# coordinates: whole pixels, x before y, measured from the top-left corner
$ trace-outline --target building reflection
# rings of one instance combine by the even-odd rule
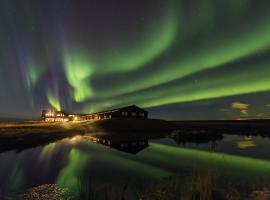
[[[221,141],[224,137],[222,134],[209,132],[210,133],[200,133],[193,131],[187,132],[177,131],[173,131],[172,133],[168,135],[168,137],[174,140],[177,144],[186,146],[184,145],[187,143],[192,143],[197,145],[204,144],[210,144],[210,148],[213,152],[216,149],[217,145],[217,141]]]
[[[252,136],[245,136],[242,141],[237,142],[237,146],[239,149],[243,149],[248,148],[255,147],[256,145],[253,140]]]
[[[136,154],[141,151],[148,147],[148,139],[142,138],[131,138],[133,139],[124,138],[118,139],[120,138],[106,137],[101,137],[87,136],[83,136],[83,139],[86,140],[104,145],[118,150],[121,151],[132,154]]]

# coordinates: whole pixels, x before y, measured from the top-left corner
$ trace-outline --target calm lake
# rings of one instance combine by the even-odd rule
[[[129,141],[122,141],[116,145],[113,145],[112,141],[97,141],[93,138],[86,136],[78,136],[71,138],[66,138],[59,141],[42,146],[23,150],[19,152],[15,151],[4,152],[0,153],[0,194],[8,196],[23,192],[29,188],[40,185],[47,184],[57,184],[64,188],[68,188],[73,196],[80,196],[83,191],[96,199],[110,199],[108,196],[124,193],[130,199],[135,199],[148,188],[161,183],[173,177],[180,177],[182,185],[196,172],[209,173],[213,174],[226,183],[235,183],[244,188],[252,188],[263,183],[270,183],[270,139],[257,136],[225,135],[215,141],[197,142],[185,142],[177,141],[171,138],[141,139]]]

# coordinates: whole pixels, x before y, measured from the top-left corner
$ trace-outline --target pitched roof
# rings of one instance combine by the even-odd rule
[[[102,114],[116,112],[123,109],[134,108],[136,108],[145,112],[147,112],[147,111],[135,105],[129,105],[131,106],[127,106],[114,109],[108,110],[106,110],[98,112],[88,114],[84,114],[87,115]]]

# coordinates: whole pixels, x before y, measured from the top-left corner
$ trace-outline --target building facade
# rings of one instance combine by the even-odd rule
[[[65,112],[61,111],[49,110],[42,110],[42,113],[41,117],[43,121],[52,122],[63,122],[70,121],[68,116]]]
[[[103,119],[120,118],[148,118],[148,112],[145,110],[135,105],[131,105],[133,106],[129,106],[116,109],[99,112],[90,114],[88,114],[84,116],[85,120],[99,120]]]
[[[68,114],[62,111],[47,110],[43,110],[42,112],[42,116],[41,116],[43,121],[52,122],[76,121],[89,120],[99,120],[117,118],[148,118],[148,112],[145,110],[135,105],[131,105],[131,106],[124,107],[100,112],[88,114]]]

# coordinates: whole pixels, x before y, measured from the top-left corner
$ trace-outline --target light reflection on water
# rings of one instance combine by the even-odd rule
[[[8,193],[19,192],[36,185],[51,183],[56,183],[63,187],[67,187],[75,193],[79,191],[80,181],[85,179],[90,180],[91,184],[101,188],[105,185],[111,185],[116,186],[128,182],[135,188],[139,188],[146,184],[175,174],[188,175],[195,169],[210,169],[222,176],[245,182],[253,182],[259,178],[270,178],[270,157],[269,153],[270,147],[270,140],[259,137],[245,138],[244,136],[230,135],[225,135],[223,139],[215,142],[214,150],[212,143],[200,144],[189,143],[181,144],[177,144],[174,140],[167,138],[150,140],[147,146],[135,154],[127,153],[108,146],[95,143],[85,139],[81,136],[66,139],[40,147],[25,150],[21,152],[10,151],[5,153],[0,153],[0,186],[2,193]],[[249,145],[245,144],[246,141],[253,144]]]

